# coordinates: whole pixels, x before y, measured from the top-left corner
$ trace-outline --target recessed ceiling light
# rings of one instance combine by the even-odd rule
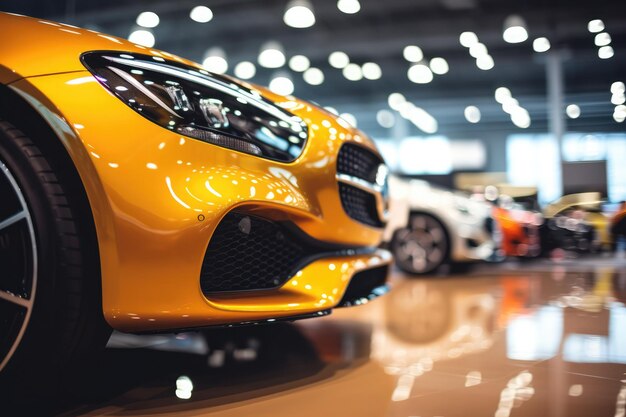
[[[528,37],[528,33],[526,29],[526,24],[522,17],[517,15],[511,15],[505,20],[504,24],[503,39],[508,43],[520,43],[525,41]]]
[[[621,93],[623,94],[626,90],[626,85],[623,83],[625,82],[617,81],[613,83],[612,84],[610,90],[612,94],[617,94]]]
[[[424,57],[422,49],[420,47],[413,45],[408,45],[410,46],[406,46],[403,50],[403,55],[406,60],[410,62],[417,62],[421,61]]]
[[[279,73],[271,79],[269,85],[269,89],[276,94],[285,96],[290,95],[294,92],[294,85],[292,81],[288,75],[283,73]]]
[[[595,45],[599,47],[609,45],[611,42],[611,36],[607,32],[603,32],[595,35],[594,41]]]
[[[382,109],[378,111],[376,115],[376,119],[380,126],[384,128],[390,128],[394,126],[395,122],[395,118],[394,114],[390,111],[385,109]]]
[[[129,35],[128,40],[133,43],[146,47],[150,48],[155,45],[155,38],[152,32],[148,30],[143,29],[139,29],[134,31]]]
[[[449,70],[449,66],[447,62],[444,58],[439,57],[435,57],[430,60],[429,66],[432,72],[436,74],[441,75],[446,74]]]
[[[512,97],[511,91],[508,88],[504,87],[498,87],[495,91],[495,100],[498,102],[502,104],[506,101]]]
[[[295,55],[289,59],[289,66],[293,71],[298,72],[303,72],[307,70],[310,66],[310,61],[306,56],[302,55]]]
[[[533,42],[533,50],[536,52],[541,53],[545,52],[549,50],[551,46],[549,40],[545,37],[538,37],[540,38],[536,38]]]
[[[406,98],[400,93],[391,93],[388,98],[388,103],[390,107],[391,108],[397,111],[399,111],[402,105],[406,102]]]
[[[285,63],[286,59],[283,50],[282,46],[277,42],[270,41],[266,43],[261,47],[261,51],[258,57],[258,63],[262,66],[268,68],[277,68],[282,67]]]
[[[601,46],[598,51],[598,55],[600,59],[608,59],[614,56],[614,51],[612,47],[610,46]]]
[[[190,14],[190,18],[195,21],[201,23],[207,23],[213,19],[213,14],[212,10],[208,7],[204,6],[196,6],[191,10]]]
[[[363,78],[362,68],[358,65],[353,63],[350,63],[344,67],[342,72],[345,78],[351,81],[357,81]]]
[[[324,73],[318,68],[312,67],[303,72],[303,77],[304,81],[311,85],[321,85],[324,81]]]
[[[595,19],[588,22],[588,26],[587,27],[589,32],[593,33],[597,33],[602,31],[606,28],[602,20],[598,19]]]
[[[211,72],[218,74],[222,74],[226,72],[228,68],[228,63],[227,63],[224,50],[220,48],[210,48],[206,53],[202,65],[205,69]]]
[[[341,51],[335,51],[330,54],[328,60],[330,65],[335,68],[340,69],[342,69],[346,67],[350,62],[349,58],[347,54]]]
[[[153,12],[148,11],[140,13],[137,17],[136,20],[137,25],[147,28],[153,28],[159,25],[160,20],[158,15]]]
[[[292,0],[287,5],[283,18],[285,24],[294,28],[307,28],[313,26],[315,23],[315,17],[311,3],[306,0]]]
[[[469,53],[472,57],[477,58],[482,57],[480,56],[488,55],[488,51],[486,46],[482,43],[478,42],[474,44],[469,48]]]
[[[580,107],[575,104],[571,104],[566,107],[566,113],[569,118],[574,119],[578,118],[580,116],[581,112]]]
[[[359,1],[357,0],[338,0],[337,5],[338,9],[342,12],[348,14],[354,14],[360,11],[361,6]]]
[[[478,38],[476,34],[473,32],[467,31],[460,34],[459,40],[461,45],[468,48],[472,46],[474,44],[478,42]]]
[[[473,106],[467,106],[464,111],[464,115],[467,121],[471,123],[477,123],[480,121],[481,117],[481,113],[478,107],[471,105]]]
[[[380,79],[382,75],[382,71],[379,65],[373,62],[368,62],[363,64],[362,69],[362,73],[364,78],[371,80],[376,80]]]
[[[477,58],[476,63],[477,67],[482,70],[489,70],[493,68],[495,64],[493,58],[489,55],[484,55]]]
[[[407,73],[408,77],[410,81],[415,83],[422,84],[430,83],[433,79],[433,74],[429,67],[423,64],[417,64],[410,67]]]
[[[242,61],[235,66],[234,71],[235,76],[241,79],[247,80],[253,78],[256,73],[256,66],[252,62],[246,61]]]

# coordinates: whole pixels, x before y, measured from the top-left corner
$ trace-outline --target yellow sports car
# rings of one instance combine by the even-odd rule
[[[209,73],[193,62],[118,38],[64,24],[0,13],[0,89],[0,370],[61,366],[106,340],[111,328],[127,332],[160,332],[209,326],[268,322],[323,315],[335,307],[359,304],[384,293],[390,254],[377,248],[385,221],[387,170],[372,141],[345,121],[309,103],[224,76]]]

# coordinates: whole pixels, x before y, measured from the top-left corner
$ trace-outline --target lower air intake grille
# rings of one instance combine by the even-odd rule
[[[358,188],[344,183],[339,183],[339,190],[342,206],[345,212],[352,218],[367,225],[380,228],[384,226],[383,222],[379,218],[376,206],[376,199],[374,195]]]
[[[204,293],[235,291],[263,290],[279,287],[287,281],[307,259],[320,253],[320,249],[299,241],[284,225],[257,217],[234,212],[226,214],[214,233],[207,250],[201,272],[201,288]]]

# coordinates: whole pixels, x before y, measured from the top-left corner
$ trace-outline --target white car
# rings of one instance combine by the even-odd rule
[[[454,263],[481,260],[492,260],[500,256],[500,247],[501,235],[497,223],[492,216],[493,206],[487,202],[473,200],[466,194],[435,187],[424,181],[418,180],[406,180],[395,177],[389,179],[390,205],[389,219],[384,236],[384,241],[388,243],[393,253],[398,267],[405,272],[412,274],[424,274],[436,271],[443,265]]]

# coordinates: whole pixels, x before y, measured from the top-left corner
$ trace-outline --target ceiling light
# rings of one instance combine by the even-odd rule
[[[206,23],[212,20],[213,16],[213,12],[209,7],[203,6],[196,6],[191,10],[190,14],[190,18],[195,21],[201,23]]]
[[[400,93],[391,93],[388,98],[388,101],[389,107],[397,111],[401,108],[402,104],[406,103],[406,98]]]
[[[507,17],[504,23],[503,39],[508,43],[520,43],[524,41],[528,38],[528,35],[525,22],[521,16],[517,15],[512,15]]]
[[[498,87],[495,91],[495,100],[498,102],[502,104],[512,97],[512,95],[509,89],[505,87]]]
[[[294,92],[294,85],[291,79],[288,74],[281,72],[282,73],[277,73],[275,77],[271,79],[269,85],[269,89],[276,94],[285,96],[290,95]]]
[[[312,67],[303,72],[303,77],[304,81],[311,85],[321,85],[324,81],[324,73],[318,68]]]
[[[509,114],[512,114],[518,111],[523,108],[519,105],[519,101],[516,99],[511,97],[502,103],[502,107],[503,111]]]
[[[477,67],[482,70],[489,70],[493,68],[495,64],[493,58],[489,55],[484,55],[477,58],[476,63]]]
[[[258,63],[262,66],[268,68],[277,68],[282,67],[285,63],[286,59],[283,50],[282,46],[277,42],[271,41],[267,42],[262,46],[261,51],[258,57]]]
[[[520,109],[512,114],[511,115],[511,120],[515,126],[519,127],[524,129],[530,127],[531,123],[531,120],[527,110],[522,108],[518,108]]]
[[[588,31],[592,33],[597,33],[602,31],[606,28],[602,20],[598,19],[595,19],[588,22]]]
[[[384,109],[378,111],[376,115],[376,119],[380,126],[384,128],[390,128],[394,126],[395,122],[395,117],[394,115],[391,111]]]
[[[241,79],[247,80],[253,78],[256,73],[256,66],[252,62],[246,61],[242,61],[235,66],[234,71],[235,76]]]
[[[360,11],[361,6],[358,0],[338,0],[337,5],[338,9],[342,12],[348,14],[354,14]]]
[[[292,0],[287,5],[283,18],[285,24],[294,28],[307,28],[313,26],[315,23],[315,17],[311,3],[306,0]]]
[[[357,120],[355,116],[349,113],[343,113],[338,116],[350,124],[351,126],[356,128],[357,126]]]
[[[228,68],[228,64],[225,57],[225,53],[223,49],[219,48],[211,48],[206,52],[205,57],[202,64],[204,68],[210,72],[218,74],[222,74],[226,72]]]
[[[291,57],[289,61],[289,66],[293,71],[298,72],[303,72],[307,70],[310,66],[310,61],[306,56],[302,55],[296,55],[292,57]]]
[[[410,62],[417,62],[421,61],[424,57],[422,49],[420,47],[413,45],[408,45],[410,46],[406,46],[403,50],[403,55],[406,60]]]
[[[348,56],[346,53],[339,51],[335,51],[330,54],[328,60],[330,65],[335,68],[339,69],[343,69],[344,68],[348,65],[350,61]]]
[[[160,20],[158,15],[153,12],[148,11],[140,13],[137,17],[136,20],[137,25],[147,28],[153,28],[159,25]]]
[[[128,40],[133,43],[146,47],[150,48],[155,45],[155,38],[152,32],[148,30],[143,29],[139,29],[130,33]]]
[[[536,52],[540,53],[545,52],[549,50],[551,46],[549,40],[545,37],[538,37],[540,38],[536,38],[533,42],[533,50]]]
[[[599,47],[609,45],[611,42],[611,38],[610,34],[606,32],[602,32],[595,35],[595,37],[594,41],[595,45]]]
[[[345,78],[351,81],[357,81],[363,78],[363,74],[360,66],[356,64],[352,63],[350,63],[344,67],[342,72]]]
[[[626,102],[626,98],[624,94],[625,93],[619,93],[617,94],[613,94],[611,99],[611,103],[615,105],[621,105],[625,103]]]
[[[478,42],[474,44],[469,48],[469,53],[472,57],[477,58],[482,57],[480,56],[488,55],[488,51],[485,45],[479,42]]]
[[[612,84],[610,90],[612,94],[618,94],[622,93],[622,94],[626,91],[626,87],[624,83],[625,82],[618,81],[613,83]]]
[[[426,133],[433,134],[437,132],[438,128],[438,123],[436,119],[422,108],[415,106],[410,107],[409,119],[414,125]]]
[[[464,115],[467,121],[471,123],[477,123],[480,121],[481,117],[481,113],[478,107],[474,106],[467,106],[464,111]]]
[[[364,78],[371,80],[376,80],[380,79],[382,75],[382,71],[379,65],[373,62],[368,62],[362,65],[362,73]]]
[[[614,51],[612,47],[610,46],[601,46],[598,51],[598,55],[600,59],[608,59],[614,56]]]
[[[430,60],[429,66],[432,72],[436,74],[441,75],[446,74],[449,70],[449,66],[447,62],[444,58],[439,57],[435,57]]]
[[[407,74],[410,81],[420,84],[425,84],[431,82],[433,79],[433,75],[429,67],[425,65],[421,64],[417,64],[410,67]]]
[[[625,118],[626,120],[626,105],[617,105],[615,108],[613,116],[616,122],[620,123],[624,121]]]
[[[575,104],[571,104],[566,107],[566,113],[569,118],[574,119],[578,118],[580,116],[581,112],[580,107]]]
[[[468,48],[478,42],[478,38],[476,34],[472,32],[467,31],[460,34],[459,40],[461,45]]]

